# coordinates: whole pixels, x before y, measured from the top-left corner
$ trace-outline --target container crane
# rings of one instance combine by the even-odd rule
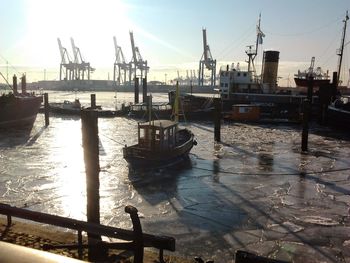
[[[124,55],[120,46],[117,45],[117,41],[115,36],[113,37],[115,49],[115,59],[114,66],[113,81],[118,85],[125,84],[127,80],[126,79],[127,74],[130,70],[130,63],[127,63],[126,64]],[[130,78],[129,81],[130,83]]]
[[[74,79],[78,80],[79,79],[84,80],[85,76],[85,73],[87,73],[87,79],[90,80],[90,73],[94,71],[95,69],[91,67],[89,62],[85,62],[82,57],[80,50],[75,44],[73,38],[71,38],[71,42],[74,58],[73,65],[74,63]]]
[[[59,49],[61,57],[60,70],[60,75],[59,79],[62,80],[62,77],[62,76],[64,72],[64,77],[63,79],[68,80],[74,79],[73,78],[74,70],[74,66],[70,58],[66,48],[63,47],[59,38],[57,38]],[[65,69],[64,71],[62,70]]]
[[[135,46],[134,40],[133,33],[134,32],[130,31],[130,37],[132,52],[132,59],[130,63],[129,77],[130,81],[131,79],[135,79],[138,75],[142,79],[143,79],[143,77],[147,78],[147,73],[149,70],[149,68],[147,64],[147,60],[143,60],[143,59],[141,55],[137,46]],[[140,73],[139,75],[137,74],[138,70]]]
[[[208,43],[207,45],[206,29],[202,29],[203,33],[203,49],[204,49],[199,65],[199,70],[198,85],[203,87],[204,83],[204,70],[205,68],[211,72],[210,79],[210,86],[214,88],[216,80],[216,60],[213,59],[210,50]]]

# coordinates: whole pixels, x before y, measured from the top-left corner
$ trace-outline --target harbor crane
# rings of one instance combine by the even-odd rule
[[[79,80],[79,79],[84,80],[85,76],[86,72],[87,74],[87,79],[90,80],[90,73],[94,71],[95,69],[91,67],[89,62],[85,62],[82,57],[80,50],[75,44],[73,38],[71,38],[71,43],[74,56],[74,62],[73,60],[74,70],[74,79]]]
[[[60,74],[59,79],[62,80],[62,76],[64,80],[71,80],[75,77],[73,77],[74,73],[74,65],[70,58],[66,48],[63,47],[60,39],[58,38],[57,38],[59,49],[61,57],[60,70]],[[63,76],[64,73],[64,78]]]
[[[199,70],[198,85],[203,87],[204,85],[204,70],[205,68],[211,72],[210,79],[210,86],[214,88],[216,80],[216,60],[213,59],[210,50],[208,43],[207,45],[206,29],[202,29],[203,33],[203,43],[204,51],[201,58],[199,65]]]
[[[139,47],[135,46],[134,40],[133,33],[134,32],[130,31],[130,37],[132,52],[132,59],[130,63],[129,78],[130,80],[135,79],[138,75],[142,80],[144,76],[146,79],[147,77],[147,72],[149,71],[149,67],[147,64],[147,60],[143,60],[143,59],[139,51]],[[136,73],[140,72],[139,73],[139,74]]]
[[[114,67],[113,80],[118,86],[127,82],[127,74],[129,73],[130,69],[130,63],[126,63],[124,55],[120,46],[117,45],[117,40],[115,36],[113,37],[115,49],[115,58]],[[129,81],[130,83],[130,78]]]

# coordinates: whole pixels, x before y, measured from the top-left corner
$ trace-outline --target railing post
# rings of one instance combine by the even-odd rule
[[[134,207],[129,205],[125,207],[125,212],[130,214],[131,220],[132,220],[134,235],[134,242],[133,240],[134,246],[134,263],[142,263],[143,261],[143,252],[144,254],[143,247],[143,236],[141,224],[138,215],[138,210]]]
[[[78,255],[79,259],[83,259],[83,251],[82,236],[82,231],[80,230],[78,230]]]
[[[7,217],[7,225],[9,228],[12,224],[12,219],[11,215],[8,214]]]

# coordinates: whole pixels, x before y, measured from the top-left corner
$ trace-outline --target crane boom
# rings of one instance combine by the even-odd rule
[[[59,49],[61,56],[61,62],[62,64],[66,64],[65,53],[65,49],[63,47],[59,38],[57,38],[58,43],[59,47]]]
[[[207,40],[206,33],[206,29],[203,28],[202,30],[203,32],[203,46],[204,54],[203,52],[204,58],[204,60],[207,61],[208,59],[208,49]]]
[[[130,33],[130,38],[132,50],[133,59],[136,64],[137,61],[136,50],[134,42],[133,32],[132,31],[128,32]]]
[[[78,63],[78,58],[77,49],[74,42],[73,38],[72,37],[70,38],[73,51],[74,61],[74,63]]]

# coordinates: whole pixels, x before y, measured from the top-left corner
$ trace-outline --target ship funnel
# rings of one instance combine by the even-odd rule
[[[262,81],[264,92],[265,93],[271,93],[276,91],[277,83],[278,64],[279,60],[279,51],[264,51],[263,55],[262,74]]]

